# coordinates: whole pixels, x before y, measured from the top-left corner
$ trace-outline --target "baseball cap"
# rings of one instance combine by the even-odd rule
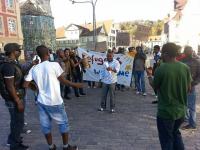
[[[14,51],[20,51],[22,49],[20,45],[16,43],[9,43],[4,46],[4,50],[6,53],[10,53]]]

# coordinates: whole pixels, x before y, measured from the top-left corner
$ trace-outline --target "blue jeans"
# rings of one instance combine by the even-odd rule
[[[131,83],[130,86],[136,88],[138,88],[136,86],[136,82],[135,71],[132,71]]]
[[[51,132],[51,123],[52,119],[56,121],[56,122],[59,126],[60,133],[68,133],[69,129],[69,127],[67,115],[65,111],[64,104],[60,105],[49,106],[38,103],[39,116],[40,120],[41,127],[44,134],[47,134]]]
[[[110,109],[114,109],[115,107],[115,87],[116,83],[111,84],[107,84],[103,83],[102,90],[101,104],[101,108],[106,109],[106,104],[108,92],[109,92],[110,100]]]
[[[135,71],[135,75],[136,85],[137,91],[142,92],[142,93],[146,92],[145,85],[144,71]]]
[[[179,129],[181,125],[184,121],[184,118],[179,119],[175,120],[164,119],[157,117],[157,126],[161,148],[163,150],[184,150],[184,145],[182,139],[181,133],[180,133]]]
[[[7,142],[10,143],[10,147],[11,149],[15,149],[15,148],[17,149],[21,141],[20,135],[23,129],[24,125],[24,112],[20,112],[18,111],[16,103],[12,101],[7,101],[9,100],[5,101],[5,105],[6,105],[9,111],[10,117],[10,133],[8,137]]]
[[[187,110],[186,119],[187,119],[190,126],[195,127],[196,127],[196,94],[195,87],[192,87],[192,89],[190,93],[188,93],[187,102]]]

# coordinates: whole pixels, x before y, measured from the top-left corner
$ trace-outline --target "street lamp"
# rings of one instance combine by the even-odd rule
[[[95,9],[97,1],[98,0],[92,0],[88,1],[90,0],[86,1],[82,1],[68,0],[72,2],[72,4],[79,3],[88,3],[92,4],[93,12],[93,42],[94,50],[96,50],[96,20]]]

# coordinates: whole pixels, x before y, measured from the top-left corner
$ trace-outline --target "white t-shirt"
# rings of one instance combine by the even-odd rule
[[[112,62],[105,61],[103,65],[103,69],[100,74],[100,79],[101,79],[103,83],[108,84],[116,83],[117,81],[117,75],[120,69],[120,65],[119,61],[118,61],[114,59],[113,60]],[[111,68],[116,70],[116,73],[112,71],[109,71],[105,70],[109,67],[111,67]]]
[[[39,91],[38,98],[37,97],[38,102],[42,103],[42,104],[50,106],[57,105],[61,105],[63,102],[63,100],[61,96],[60,87],[60,83],[58,79],[59,76],[64,72],[60,66],[57,62],[53,62],[45,61],[35,66],[30,70],[28,74],[25,78],[25,81],[30,81],[34,80],[38,87]]]

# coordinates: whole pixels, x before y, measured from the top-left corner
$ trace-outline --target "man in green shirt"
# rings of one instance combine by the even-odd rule
[[[176,44],[172,43],[168,43],[162,46],[162,58],[163,62],[160,66],[156,71],[154,75],[153,84],[154,89],[158,92],[158,104],[157,121],[157,125],[159,136],[159,138],[162,150],[184,150],[184,146],[181,135],[179,129],[184,120],[186,112],[187,106],[187,94],[190,89],[191,79],[190,71],[188,67],[184,64],[180,62],[176,61],[175,56],[176,58],[178,48]]]

